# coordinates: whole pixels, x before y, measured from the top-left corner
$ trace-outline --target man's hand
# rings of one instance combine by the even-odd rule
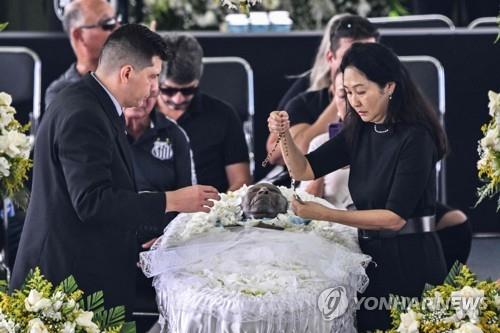
[[[166,192],[166,212],[176,211],[177,212],[209,212],[214,203],[210,200],[220,200],[217,189],[211,186],[201,185],[192,185],[194,186],[185,187],[178,190]]]

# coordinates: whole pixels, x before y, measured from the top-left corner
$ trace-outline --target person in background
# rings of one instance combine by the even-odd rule
[[[326,71],[321,61],[316,61],[317,66],[323,70],[313,70],[310,79],[313,87],[320,89],[302,92],[295,88],[299,86],[292,86],[293,92],[288,92],[285,96],[291,97],[288,101],[282,100],[284,108],[288,112],[292,126],[290,130],[295,142],[302,150],[306,150],[311,140],[320,133],[326,132],[329,123],[338,121],[335,103],[328,104],[325,109],[319,110],[309,106],[326,101],[332,101],[328,87],[334,81],[332,77],[337,70],[344,54],[354,42],[378,42],[379,32],[366,18],[354,15],[344,15],[334,20],[329,31],[329,48],[320,47],[317,57],[325,59],[329,66]],[[267,152],[271,153],[278,137],[272,132],[267,139]],[[270,164],[283,164],[282,156],[276,149],[270,157]],[[302,81],[308,77],[303,77]],[[316,119],[311,122],[312,118]]]
[[[100,53],[105,42],[109,35],[120,26],[120,19],[115,15],[115,11],[108,1],[104,0],[74,0],[65,6],[62,23],[65,31],[68,35],[71,45],[76,57],[76,62],[71,64],[69,68],[57,79],[50,84],[45,93],[45,108],[47,108],[61,90],[72,83],[78,81],[88,72],[96,70]]]
[[[160,94],[157,101],[157,107],[159,112],[178,123],[187,133],[193,153],[195,169],[198,183],[214,186],[221,192],[232,191],[238,189],[243,185],[251,183],[248,149],[246,143],[241,122],[234,108],[228,104],[216,98],[203,93],[198,88],[202,72],[202,63],[203,51],[199,43],[193,36],[186,34],[169,34],[164,37],[170,56],[165,63],[160,78]]]
[[[193,185],[192,172],[192,158],[188,140],[186,135],[176,123],[168,119],[162,114],[155,110],[155,106],[158,96],[158,89],[155,89],[144,105],[137,107],[125,108],[124,113],[134,169],[135,181],[140,192],[160,192],[176,190]],[[144,312],[158,312],[152,280],[145,277],[139,267],[136,277],[136,290],[135,311]],[[137,231],[137,244],[140,251],[145,251],[152,245],[155,239],[161,235],[165,227],[178,213],[169,211],[166,215],[164,222],[160,224],[147,221],[140,225]]]
[[[313,202],[292,201],[293,210],[299,217],[332,221],[358,228],[359,242],[361,250],[372,257],[374,263],[366,267],[370,282],[363,296],[382,298],[394,294],[411,297],[420,295],[426,283],[441,284],[446,274],[446,265],[439,239],[435,231],[435,213],[436,191],[435,165],[447,152],[447,140],[434,111],[427,103],[394,52],[377,43],[355,43],[346,53],[340,65],[348,102],[348,109],[344,127],[340,133],[316,150],[305,156],[292,138],[287,111],[275,111],[270,114],[268,121],[269,130],[283,137],[280,146],[282,152],[287,151],[283,156],[291,176],[298,180],[308,180],[320,177],[346,166],[350,165],[349,188],[356,210],[332,209]],[[359,332],[389,328],[391,321],[388,311],[361,307],[357,314]]]

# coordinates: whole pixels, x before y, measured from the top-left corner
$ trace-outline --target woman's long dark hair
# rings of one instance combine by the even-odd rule
[[[377,84],[381,89],[389,82],[395,82],[395,88],[388,106],[387,114],[385,120],[386,125],[399,123],[408,124],[421,124],[429,130],[436,144],[439,158],[443,157],[447,151],[447,141],[445,133],[439,121],[437,113],[418,88],[396,55],[386,47],[377,43],[354,43],[344,56],[339,69],[344,73],[347,67],[353,67],[365,75],[367,79]],[[347,101],[347,114],[344,127],[349,140],[352,142],[354,134],[361,125],[362,120]]]

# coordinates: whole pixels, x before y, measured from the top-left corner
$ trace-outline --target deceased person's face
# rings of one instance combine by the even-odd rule
[[[248,192],[243,199],[242,206],[245,217],[248,218],[252,217],[257,218],[274,218],[280,213],[286,213],[288,205],[288,201],[281,193],[278,187],[267,183],[260,184],[257,184],[249,188]]]

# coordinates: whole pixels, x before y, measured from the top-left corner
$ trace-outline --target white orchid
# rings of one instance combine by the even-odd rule
[[[72,322],[66,321],[63,325],[62,329],[58,332],[61,333],[75,333],[75,331],[76,323]]]
[[[12,102],[12,97],[8,94],[4,92],[0,92],[0,106],[10,106]]]
[[[3,131],[14,119],[15,110],[13,107],[9,106],[5,106],[1,105],[0,108],[0,131],[3,132]]]
[[[77,325],[83,327],[87,333],[99,333],[99,328],[92,320],[93,316],[93,312],[85,311],[81,311],[78,315],[75,321]]]
[[[490,91],[488,92],[489,102],[488,106],[489,108],[489,115],[492,117],[498,116],[499,113],[500,115],[500,93],[495,93],[494,91]]]
[[[0,136],[0,153],[4,153],[13,158],[19,157],[24,158],[28,158],[31,146],[29,137],[24,134],[14,130],[11,130]]]
[[[0,333],[16,333],[16,325],[14,321],[10,319],[8,319],[0,310]]]
[[[479,314],[480,306],[484,299],[484,290],[479,289],[468,286],[464,286],[461,290],[452,292],[450,296],[452,300],[452,305],[455,310],[456,315],[458,319],[463,319],[467,316],[472,323],[477,323],[479,320]]]
[[[483,333],[482,329],[479,327],[469,322],[465,322],[467,323],[464,323],[457,329],[452,332],[454,333]]]
[[[419,321],[420,315],[412,310],[413,309],[408,309],[410,310],[406,313],[401,314],[401,319],[399,327],[397,328],[397,332],[402,333],[419,333],[419,325],[420,325]]]
[[[51,301],[48,299],[43,297],[43,295],[36,290],[32,289],[29,294],[27,298],[25,300],[25,307],[27,311],[33,312],[37,312],[45,309],[51,306]]]
[[[30,320],[28,324],[28,328],[27,333],[49,333],[47,328],[40,318],[35,318],[31,320]]]
[[[0,178],[3,177],[8,177],[10,174],[10,164],[8,160],[4,157],[0,157]]]

